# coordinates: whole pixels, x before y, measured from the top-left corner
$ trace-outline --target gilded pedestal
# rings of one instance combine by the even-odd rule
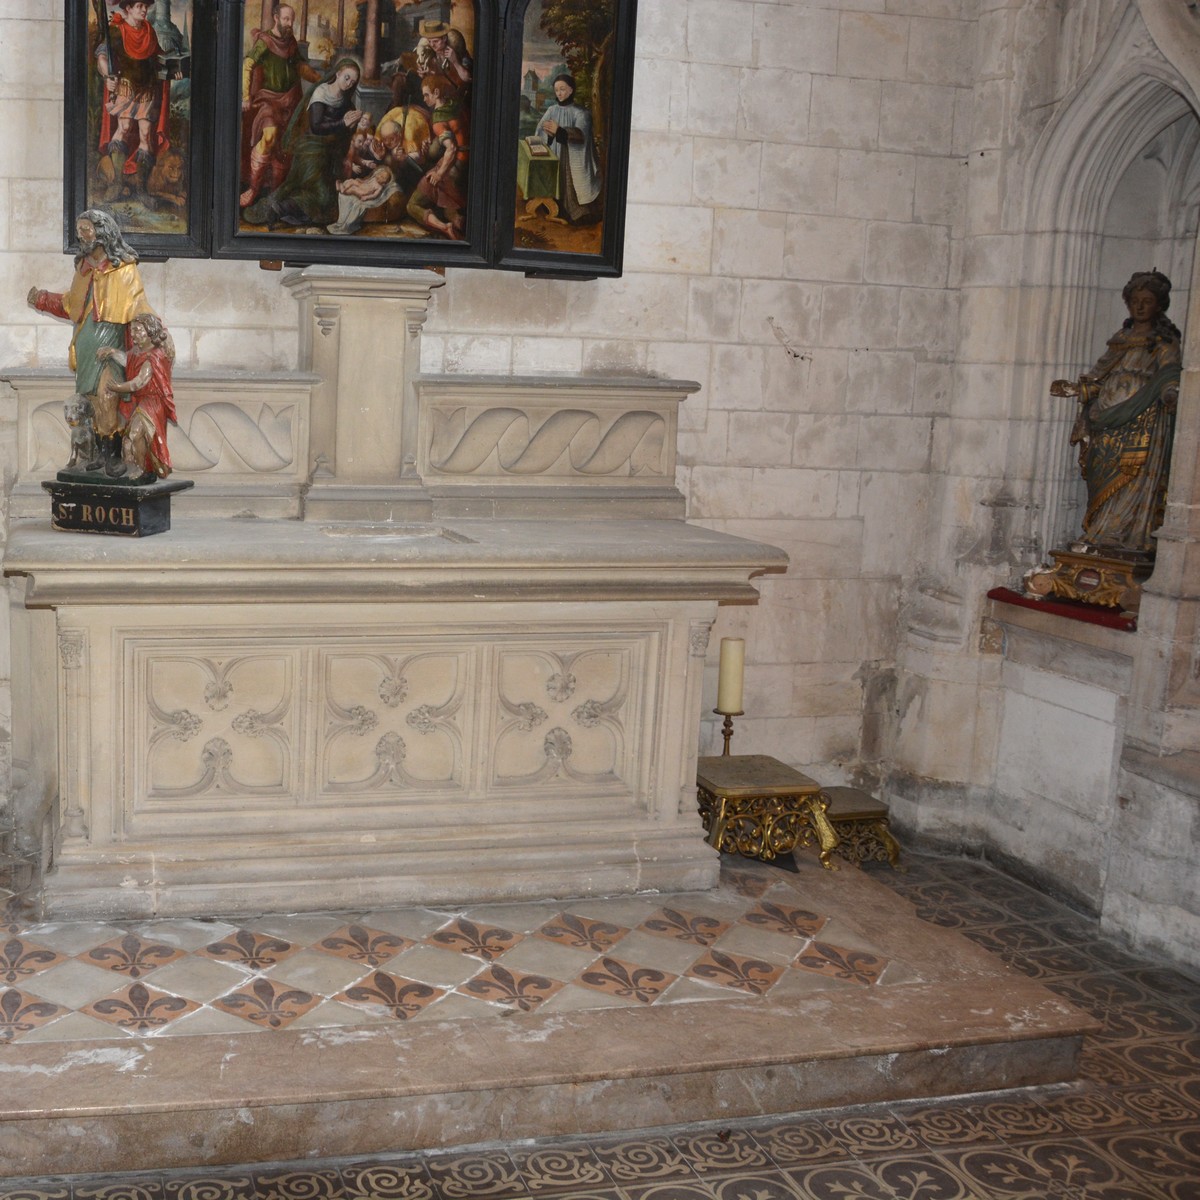
[[[817,782],[769,756],[759,755],[700,757],[697,766],[698,804],[709,843],[720,851],[769,861],[798,847],[818,843],[822,865],[827,869],[837,869],[830,859],[839,839],[827,817],[828,797]]]
[[[899,864],[900,846],[890,831],[888,810],[885,804],[859,789],[848,787],[833,787],[825,790],[829,801],[827,816],[837,834],[838,842],[837,850],[840,856],[855,864],[860,864],[865,861],[887,861],[894,869]]]
[[[1053,568],[1043,568],[1030,574],[1026,580],[1025,589],[1030,594],[1043,597],[1057,597],[1136,613],[1140,605],[1142,584],[1153,571],[1153,560],[1143,554],[1123,554],[1116,552],[1106,555],[1088,551],[1056,550],[1050,553],[1056,564]]]

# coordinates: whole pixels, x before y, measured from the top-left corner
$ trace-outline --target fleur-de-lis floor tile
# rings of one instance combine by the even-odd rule
[[[245,929],[240,929],[226,938],[201,948],[197,953],[253,971],[261,971],[274,966],[300,948],[283,939]]]
[[[862,951],[837,946],[827,942],[815,941],[796,960],[794,968],[832,976],[837,979],[869,986],[877,982],[888,964],[888,959]]]
[[[709,946],[729,928],[730,923],[711,916],[682,911],[669,907],[664,907],[643,922],[638,929],[660,936],[668,937],[698,946]]]
[[[27,981],[33,976],[65,960],[65,956],[36,942],[18,937],[10,937],[0,942],[0,985],[16,985]]]
[[[828,921],[827,917],[808,910],[764,900],[740,917],[743,923],[803,939],[813,938]]]
[[[82,961],[123,975],[131,979],[138,979],[161,967],[184,957],[184,952],[168,945],[143,938],[135,933],[129,933],[77,956]]]
[[[319,1003],[321,998],[305,990],[291,985],[286,981],[259,977],[248,981],[244,986],[213,1001],[213,1007],[240,1017],[259,1027],[276,1030],[284,1028]]]
[[[355,985],[338,994],[334,999],[348,1004],[386,1011],[397,1020],[408,1020],[446,994],[446,990],[435,986],[381,971],[376,971]]]
[[[0,990],[0,1045],[18,1039],[23,1035],[67,1013],[68,1009],[14,987]]]
[[[564,987],[563,983],[545,976],[510,970],[502,964],[494,964],[460,986],[456,991],[485,1001],[504,1004],[524,1012],[531,1012]]]
[[[200,1007],[193,1001],[161,991],[140,982],[134,982],[114,993],[85,1006],[80,1011],[116,1026],[133,1035],[153,1033]]]
[[[640,1004],[652,1004],[678,976],[658,969],[643,967],[606,955],[579,975],[574,982],[582,986]]]
[[[458,918],[425,938],[426,944],[454,950],[490,961],[497,958],[523,940],[523,935],[498,927],[478,924],[465,918]]]
[[[576,949],[593,951],[599,953],[609,949],[629,932],[628,928],[616,924],[564,912],[551,919],[535,931],[535,936]]]
[[[761,959],[712,948],[693,963],[686,974],[690,977],[754,995],[765,995],[784,973],[784,967]]]
[[[367,967],[377,967],[413,945],[413,941],[400,935],[388,933],[359,924],[353,923],[344,926],[314,944],[314,949],[349,960]]]

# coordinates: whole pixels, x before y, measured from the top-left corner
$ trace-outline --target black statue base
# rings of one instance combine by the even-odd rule
[[[81,476],[72,472],[60,471],[55,481],[43,481],[42,486],[50,493],[52,526],[57,530],[131,537],[144,537],[170,530],[170,494],[194,487],[194,481],[171,478],[141,483],[122,479],[110,479],[96,472]]]

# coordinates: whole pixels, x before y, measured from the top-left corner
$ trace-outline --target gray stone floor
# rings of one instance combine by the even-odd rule
[[[118,1200],[242,1200],[392,1200],[523,1200],[805,1200],[872,1200],[990,1200],[1002,1197],[1055,1197],[1064,1200],[1137,1200],[1142,1197],[1200,1198],[1200,984],[1180,972],[1132,955],[1099,935],[1097,924],[978,862],[909,853],[904,875],[880,867],[871,873],[911,903],[924,921],[954,929],[1103,1021],[1104,1031],[1088,1040],[1079,1084],[1011,1093],[848,1109],[712,1126],[681,1127],[584,1140],[561,1140],[359,1159],[107,1176],[0,1180],[0,1200]]]

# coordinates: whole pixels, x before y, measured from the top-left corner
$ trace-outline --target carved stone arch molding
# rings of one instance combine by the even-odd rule
[[[1014,344],[1014,361],[1029,367],[1014,373],[1011,414],[1035,420],[1034,461],[1016,474],[1031,479],[1029,543],[1041,554],[1076,534],[1082,490],[1069,449],[1069,432],[1076,413],[1072,405],[1047,394],[1051,378],[1073,375],[1096,358],[1112,322],[1107,306],[1098,313],[1097,298],[1102,296],[1102,258],[1112,198],[1128,172],[1175,125],[1188,132],[1172,137],[1173,162],[1165,164],[1155,203],[1163,217],[1162,242],[1177,238],[1185,209],[1194,212],[1198,197],[1187,194],[1200,164],[1200,105],[1193,82],[1200,70],[1184,74],[1164,55],[1133,0],[1045,126],[1025,165],[1025,210],[1020,220],[1024,235],[1020,266],[1024,315]],[[1188,296],[1191,261],[1174,277],[1177,295]],[[1190,314],[1173,305],[1172,316],[1183,326]]]

